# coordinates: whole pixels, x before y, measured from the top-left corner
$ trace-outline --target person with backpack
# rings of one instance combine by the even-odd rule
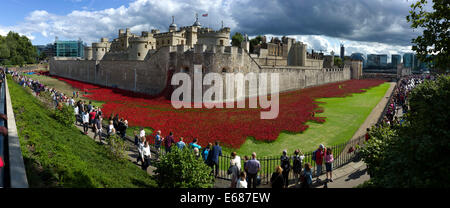
[[[286,189],[288,186],[288,178],[291,167],[290,163],[290,159],[287,155],[287,151],[285,150],[284,150],[281,157],[280,156],[280,161],[282,170],[283,184]]]
[[[324,145],[322,144],[320,144],[319,148],[313,152],[312,159],[316,164],[316,172],[317,182],[321,181],[320,180],[320,178],[319,178],[322,173],[322,169],[324,154]]]
[[[294,151],[294,156],[292,157],[293,163],[293,169],[294,177],[296,185],[298,185],[300,181],[300,178],[302,170],[302,162],[305,156],[303,155],[299,149],[298,149]]]

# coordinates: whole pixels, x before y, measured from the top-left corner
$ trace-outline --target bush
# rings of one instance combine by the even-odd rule
[[[118,161],[125,161],[126,157],[126,153],[127,147],[125,141],[116,134],[115,134],[113,135],[112,135],[108,138],[107,139],[108,146],[110,147],[110,156],[114,159]]]
[[[450,149],[450,130],[448,127],[450,123],[450,76],[441,76],[435,81],[426,81],[422,84],[418,86],[411,92],[409,97],[410,111],[406,116],[405,121],[401,126],[395,126],[392,128],[385,126],[371,130],[371,139],[361,151],[363,159],[368,166],[369,173],[374,186],[379,187],[449,187],[450,181],[450,162],[446,157]]]
[[[55,119],[65,126],[69,127],[74,124],[75,120],[74,111],[73,107],[69,106],[63,104],[60,108],[61,109],[55,109],[54,111],[54,115]]]
[[[155,171],[156,175],[154,177],[158,184],[162,188],[209,188],[213,187],[213,176],[209,174],[211,173],[211,168],[204,163],[201,157],[196,157],[192,151],[187,148],[183,148],[183,150],[179,150],[178,148],[174,147],[170,153],[161,156],[159,161],[155,162],[156,171]]]

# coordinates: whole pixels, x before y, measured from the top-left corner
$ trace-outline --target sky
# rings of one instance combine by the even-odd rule
[[[195,14],[198,13],[201,24],[216,29],[221,28],[221,21],[231,29],[232,34],[239,32],[247,34],[250,38],[259,35],[266,35],[269,41],[271,37],[289,36],[308,44],[308,49],[321,50],[327,55],[332,51],[339,55],[341,42],[345,45],[345,56],[357,52],[368,54],[390,54],[402,54],[411,51],[411,39],[419,35],[421,31],[411,29],[405,17],[409,14],[410,6],[416,0],[0,0],[0,35],[5,35],[11,30],[29,37],[34,45],[43,45],[53,42],[57,36],[60,40],[82,40],[88,44],[99,41],[102,36],[112,39],[117,37],[118,30],[122,28],[131,28],[131,32],[136,33],[156,28],[166,32],[172,20],[171,16],[175,16],[175,23],[179,26],[185,26],[192,25],[195,21]],[[201,15],[208,14],[207,18]]]

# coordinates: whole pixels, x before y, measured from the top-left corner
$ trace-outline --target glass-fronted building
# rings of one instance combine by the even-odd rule
[[[81,40],[75,41],[62,41],[56,40],[54,44],[55,50],[55,56],[60,57],[84,57],[84,46],[82,41]]]
[[[401,63],[401,56],[397,54],[392,54],[391,57],[391,62],[392,68],[397,68],[397,65]]]
[[[403,63],[404,67],[409,68],[414,68],[414,64],[415,54],[411,53],[405,53],[403,56]]]

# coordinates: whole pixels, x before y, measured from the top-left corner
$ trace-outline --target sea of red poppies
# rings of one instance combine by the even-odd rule
[[[324,118],[316,117],[315,113],[322,111],[313,99],[329,97],[341,97],[361,92],[365,89],[380,85],[384,80],[352,80],[324,85],[280,94],[279,101],[280,105],[278,118],[270,120],[264,120],[260,119],[261,108],[231,109],[205,109],[174,109],[170,101],[163,96],[152,97],[137,93],[94,85],[58,77],[57,78],[89,94],[83,95],[92,100],[105,102],[102,109],[106,117],[117,114],[127,120],[131,126],[149,127],[156,130],[161,130],[164,137],[173,131],[175,138],[183,137],[186,142],[191,142],[195,137],[199,139],[199,144],[203,146],[218,139],[223,145],[238,149],[249,135],[257,140],[263,140],[267,141],[276,140],[281,131],[296,132],[302,132],[308,128],[307,121],[324,122]],[[153,142],[150,136],[149,141]]]

